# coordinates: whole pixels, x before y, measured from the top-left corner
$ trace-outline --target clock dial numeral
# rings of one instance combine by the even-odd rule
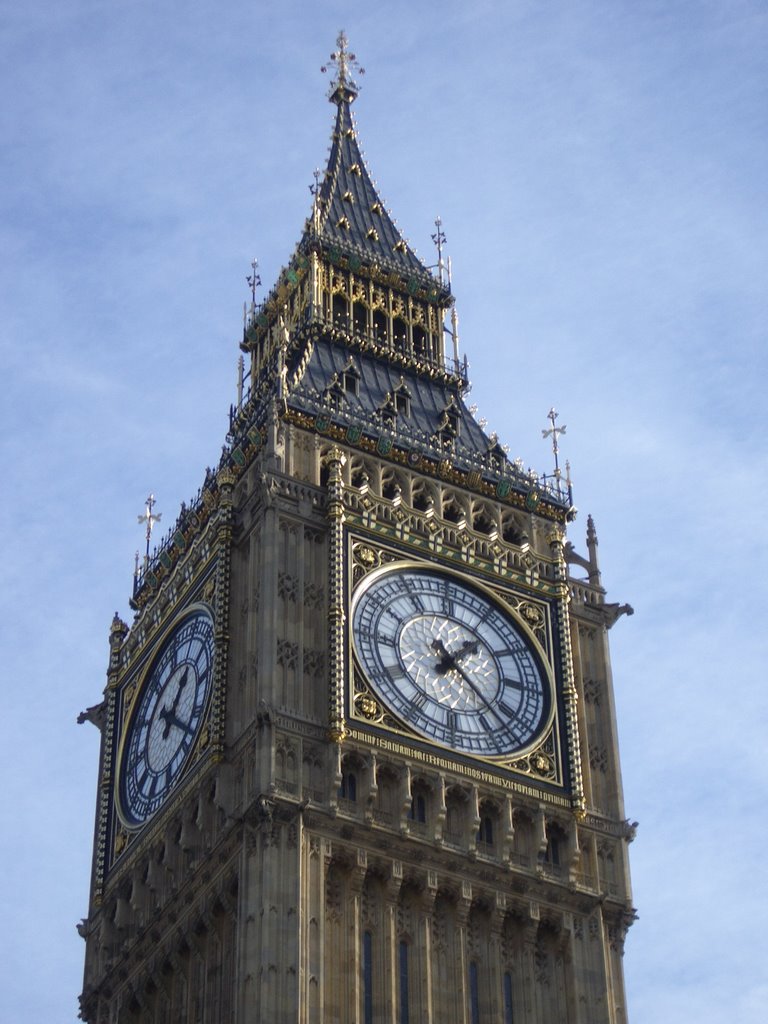
[[[534,649],[510,614],[490,597],[448,573],[433,568],[393,567],[371,578],[355,598],[352,614],[352,631],[357,657],[373,688],[390,710],[424,735],[448,746],[482,755],[499,756],[524,748],[543,730],[552,708],[548,679]]]

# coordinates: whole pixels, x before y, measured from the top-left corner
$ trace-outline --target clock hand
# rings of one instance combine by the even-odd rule
[[[458,658],[472,651],[476,652],[478,641],[465,641],[459,651],[452,654],[446,649],[442,639],[436,638],[432,642],[431,646],[441,657],[436,667],[438,673],[443,675],[452,670],[456,671],[469,686],[478,699],[493,713],[492,707],[473,681],[466,673],[458,662]]]
[[[164,708],[160,712],[160,717],[165,723],[165,728],[163,734],[163,739],[167,739],[171,727],[175,726],[182,731],[191,735],[195,730],[191,723],[185,723],[176,716],[173,710]]]
[[[450,668],[454,667],[454,657],[446,648],[443,642],[440,638],[434,638],[431,644],[432,649],[441,656],[436,668],[439,674],[445,674]]]
[[[183,674],[179,682],[179,686],[170,709],[171,711],[175,712],[178,705],[183,688],[186,686],[188,679],[189,671],[189,667],[185,666]]]
[[[442,640],[437,638],[432,641],[431,645],[434,651],[442,656],[437,667],[438,672],[444,674],[452,668],[458,669],[458,661],[469,654],[477,654],[479,646],[479,640],[465,640],[460,648],[456,651],[452,653],[447,650]]]
[[[455,662],[449,667],[456,671],[469,686],[476,696],[491,712],[495,714],[494,709],[472,679],[467,674],[458,663]]]
[[[175,714],[178,706],[182,691],[188,680],[189,669],[187,665],[179,682],[179,685],[173,701],[169,707],[165,708],[160,711],[160,717],[165,721],[165,727],[163,733],[163,740],[167,739],[171,728],[171,718],[177,724],[181,725]]]
[[[454,661],[457,661],[468,654],[477,654],[479,647],[479,641],[477,640],[471,641],[466,639],[463,643],[461,648],[453,654]]]

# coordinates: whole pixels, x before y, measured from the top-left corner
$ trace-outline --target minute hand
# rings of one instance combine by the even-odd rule
[[[444,676],[449,670],[455,670],[465,681],[476,696],[491,712],[495,713],[492,707],[473,681],[466,673],[457,660],[469,653],[477,653],[478,641],[466,641],[458,651],[453,653],[449,652],[440,638],[435,638],[432,642],[432,649],[441,656],[437,666],[437,672]]]
[[[495,710],[471,678],[467,674],[456,660],[456,656],[451,658],[451,663],[449,667],[456,671],[460,675],[480,701],[488,708],[488,710],[495,714]]]
[[[179,721],[176,717],[176,713],[182,692],[188,681],[189,669],[187,665],[179,682],[178,688],[173,701],[170,706],[161,710],[160,717],[165,721],[165,727],[163,733],[163,740],[167,739],[170,731],[172,721],[177,725]]]
[[[161,709],[160,713],[160,717],[165,723],[165,727],[163,735],[163,739],[167,739],[171,727],[175,726],[183,732],[191,735],[196,731],[191,722],[185,722],[178,718],[173,710],[169,709]]]

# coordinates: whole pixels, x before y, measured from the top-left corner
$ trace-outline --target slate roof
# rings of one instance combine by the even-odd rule
[[[360,427],[371,436],[390,432],[380,410],[385,406],[388,394],[392,395],[399,389],[410,395],[410,415],[397,414],[391,433],[399,442],[424,451],[434,447],[446,408],[456,409],[458,423],[453,458],[467,465],[478,465],[494,447],[495,442],[488,438],[464,404],[457,389],[439,380],[433,380],[361,351],[353,351],[326,337],[320,337],[314,343],[311,355],[299,378],[290,381],[288,401],[290,407],[313,416],[332,411],[325,396],[330,392],[337,395],[340,389],[331,387],[335,374],[339,380],[350,365],[359,373],[358,394],[347,391],[339,401],[337,411],[331,415],[334,421]]]
[[[409,279],[427,280],[434,288],[436,279],[407,244],[380,198],[367,168],[359,146],[354,120],[350,106],[357,92],[347,85],[332,92],[331,98],[338,106],[328,165],[318,195],[320,214],[318,231],[310,217],[305,238],[318,236],[326,249],[338,249],[399,273]]]

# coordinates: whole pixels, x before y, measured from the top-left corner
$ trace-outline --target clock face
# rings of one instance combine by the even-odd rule
[[[546,726],[552,709],[549,680],[531,641],[509,613],[490,596],[449,573],[426,567],[397,567],[380,570],[357,592],[352,611],[352,629],[356,654],[373,691],[392,712],[424,736],[459,751],[492,757],[507,755],[527,747]]]
[[[161,805],[184,769],[200,730],[211,687],[214,645],[212,620],[208,612],[200,608],[185,616],[173,629],[160,648],[141,689],[125,735],[120,772],[120,809],[126,824],[135,826],[144,823]]]

